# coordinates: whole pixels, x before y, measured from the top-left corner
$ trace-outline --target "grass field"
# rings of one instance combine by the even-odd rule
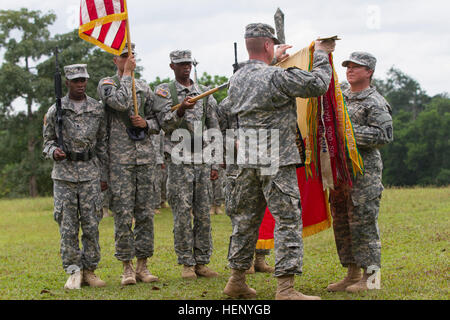
[[[161,300],[213,300],[226,298],[222,293],[230,272],[226,258],[231,227],[229,218],[225,215],[212,215],[214,249],[210,266],[221,274],[219,278],[209,280],[202,278],[195,281],[181,280],[181,266],[178,266],[173,248],[172,215],[169,209],[162,210],[161,214],[155,216],[155,254],[149,261],[150,270],[161,279],[157,284],[142,284],[120,287],[121,264],[114,258],[113,217],[103,218],[100,225],[100,236],[102,256],[97,273],[108,285],[104,288],[98,289],[85,287],[81,290],[67,291],[62,288],[68,276],[63,272],[59,251],[59,236],[57,224],[53,219],[53,202],[51,198],[32,199],[0,201],[0,300],[59,300],[72,299],[107,300],[111,299],[130,300],[154,299]],[[381,289],[359,294],[328,293],[325,288],[330,283],[345,276],[345,271],[339,263],[331,229],[305,239],[303,276],[296,278],[296,288],[307,294],[320,295],[322,299],[351,300],[355,299],[376,300],[449,299],[450,266],[449,262],[450,224],[450,187],[438,188],[386,189],[381,204],[379,223],[382,242],[382,266]],[[271,275],[258,273],[247,277],[250,285],[258,291],[258,299],[273,300],[277,281]],[[272,266],[274,258],[273,251],[267,259]]]

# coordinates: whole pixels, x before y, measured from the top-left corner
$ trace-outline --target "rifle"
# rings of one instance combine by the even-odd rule
[[[61,103],[62,91],[61,74],[59,66],[58,57],[58,49],[56,46],[55,51],[55,68],[54,83],[55,87],[56,105],[56,123],[58,132],[57,139],[57,143],[59,148],[64,151],[63,138],[62,128],[63,118],[63,112]]]
[[[233,74],[237,72],[239,68],[239,66],[237,58],[237,44],[235,41],[234,46],[235,63],[233,65]]]

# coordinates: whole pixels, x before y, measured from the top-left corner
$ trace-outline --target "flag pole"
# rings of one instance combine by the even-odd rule
[[[132,55],[132,50],[131,39],[129,23],[129,18],[126,0],[124,0],[124,6],[125,10],[127,13],[127,19],[126,24],[127,36],[128,56]],[[135,84],[135,75],[133,70],[132,73],[132,93],[133,97],[134,111],[135,115],[139,115],[138,111],[137,98]]]

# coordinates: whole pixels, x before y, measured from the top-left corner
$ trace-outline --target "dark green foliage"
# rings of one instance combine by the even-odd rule
[[[428,185],[436,185],[440,186],[450,184],[449,138],[450,134],[450,99],[446,93],[430,98],[416,81],[396,68],[391,68],[386,81],[376,80],[374,84],[377,88],[386,98],[392,107],[394,126],[394,142],[381,149],[384,163],[383,180],[385,184],[397,186]]]
[[[221,85],[228,82],[229,80],[227,77],[223,76],[217,76],[219,75],[212,76],[204,72],[202,76],[198,79],[198,82],[203,85],[207,86],[211,89],[212,89]],[[228,93],[228,89],[224,89],[217,92],[213,95],[217,102],[218,103],[219,103],[226,97]]]

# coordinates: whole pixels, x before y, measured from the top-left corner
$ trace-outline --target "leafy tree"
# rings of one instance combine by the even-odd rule
[[[399,70],[392,67],[388,73],[388,78],[384,81],[374,79],[374,84],[380,92],[389,102],[393,110],[394,142],[381,149],[384,165],[383,180],[385,184],[398,186],[427,185],[445,185],[450,183],[450,164],[448,159],[449,155],[449,116],[450,98],[444,94],[432,98],[427,95],[418,82]]]
[[[199,83],[206,86],[211,88],[211,89],[219,86],[223,84],[228,82],[229,80],[227,77],[223,76],[217,76],[219,75],[212,76],[204,72],[203,74],[198,80]],[[228,91],[227,89],[223,89],[213,94],[214,98],[218,101],[216,102],[219,103],[228,95]]]
[[[389,70],[387,79],[380,88],[382,93],[390,103],[394,106],[393,111],[394,115],[401,110],[411,113],[414,120],[430,100],[430,98],[415,79],[412,78],[395,67],[391,67]]]
[[[157,86],[163,83],[168,83],[173,80],[169,79],[171,78],[167,78],[161,79],[158,75],[154,81],[150,83],[150,88],[154,91]]]
[[[32,107],[38,100],[38,92],[39,77],[36,71],[35,64],[44,56],[48,49],[47,45],[49,41],[50,34],[47,28],[55,21],[56,17],[53,13],[43,14],[39,11],[33,11],[23,8],[17,11],[11,10],[0,10],[0,48],[5,49],[4,62],[0,68],[0,81],[3,85],[0,97],[1,112],[6,113],[11,112],[11,105],[14,100],[21,98],[25,100],[27,108],[26,116],[23,120],[27,124],[33,123],[36,118]],[[26,139],[26,145],[22,146],[24,153],[21,158],[24,170],[22,174],[29,181],[29,195],[33,197],[38,195],[36,174],[37,168],[36,147],[38,140],[33,130],[26,130],[23,134]],[[34,126],[27,127],[27,129],[34,129]]]
[[[408,168],[416,173],[417,179],[416,183],[420,185],[444,185],[450,183],[450,145],[449,141],[450,133],[450,99],[438,96],[433,98],[423,111],[418,115],[416,120],[408,128],[407,133],[410,138],[406,144],[408,150],[406,156],[406,164]]]

